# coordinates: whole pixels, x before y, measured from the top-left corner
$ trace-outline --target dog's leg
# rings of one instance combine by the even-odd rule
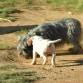
[[[82,51],[82,47],[80,43],[77,39],[72,36],[72,38],[71,36],[69,40],[73,45],[74,47],[68,50],[71,52],[75,54],[75,53],[78,54],[76,53],[81,53]]]
[[[51,62],[52,66],[55,66],[55,58],[56,54],[52,54],[52,57]]]
[[[31,64],[34,65],[36,64],[36,60],[37,54],[35,50],[33,50],[33,59]]]
[[[47,56],[46,55],[42,55],[43,59],[44,59],[43,64],[44,66],[46,64],[47,60]]]

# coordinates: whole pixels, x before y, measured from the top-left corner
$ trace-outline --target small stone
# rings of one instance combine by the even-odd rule
[[[73,12],[68,12],[69,15],[73,14],[71,13]]]
[[[70,69],[73,71],[74,71],[74,69]]]

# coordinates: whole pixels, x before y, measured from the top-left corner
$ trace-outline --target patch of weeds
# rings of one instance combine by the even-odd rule
[[[6,3],[5,1],[1,0],[0,1],[0,9],[4,8]]]
[[[15,17],[8,17],[5,15],[0,15],[1,19],[0,17],[0,22],[14,22],[19,18]],[[6,17],[7,17],[7,18],[6,19]]]
[[[7,0],[6,3],[7,5],[11,5],[12,6],[13,5],[14,6],[18,4],[21,5],[19,4],[23,5],[32,4],[33,2],[33,0]]]
[[[10,46],[5,43],[6,42],[0,41],[0,50],[8,50],[16,48],[14,46]]]
[[[17,66],[13,65],[3,65],[5,66],[0,66],[0,69],[3,70],[15,68],[17,68]]]
[[[24,8],[24,7],[31,10],[36,10],[40,9],[41,5],[44,4],[42,5],[50,4],[48,5],[52,7],[53,6],[52,10],[54,7],[55,11],[57,9],[61,10],[65,10],[68,9],[66,10],[70,9],[68,10],[73,11],[76,9],[76,11],[81,12],[79,11],[83,12],[82,8],[83,10],[83,7],[80,5],[83,5],[83,0],[0,0],[0,8],[6,8],[11,7]],[[37,7],[34,6],[34,5],[40,5],[40,7],[35,6]],[[28,6],[28,5],[32,5],[33,6]],[[75,7],[78,6],[78,8]],[[81,7],[80,8],[80,6],[81,6]],[[72,7],[73,7],[73,8],[72,9]]]
[[[0,46],[0,50],[9,50],[15,48],[7,45],[1,44]]]
[[[2,13],[5,13],[6,15],[14,13],[19,13],[21,11],[16,8],[12,7],[6,7],[8,8],[4,8],[2,11]]]
[[[15,17],[8,17],[9,20],[13,22],[14,22],[19,18]]]
[[[81,5],[78,7],[77,5],[77,9],[76,7],[74,11],[80,13],[82,13],[83,11],[83,5]]]
[[[36,77],[37,80],[40,80],[45,78],[47,77]]]
[[[26,30],[20,30],[15,32],[16,36],[17,35],[28,33],[28,30],[24,29]]]
[[[35,81],[35,79],[28,78],[24,77],[20,77],[15,79],[9,79],[9,80],[2,82],[5,83],[3,82],[8,83],[31,83]]]
[[[6,6],[10,5],[8,6],[14,6],[16,0],[7,0],[6,2]]]
[[[32,71],[33,72],[13,72],[5,73],[1,73],[0,76],[1,83],[8,83],[6,82],[11,83],[26,83],[36,81],[36,80],[35,76],[34,76],[36,72]],[[35,77],[30,77],[33,76]]]
[[[34,71],[28,72],[30,71],[26,72],[12,72],[0,73],[0,82],[3,83],[27,83],[31,82],[31,83],[38,80],[44,79],[46,77],[38,77],[36,76],[36,72]]]
[[[5,78],[11,79],[15,79],[17,77],[22,76],[20,77],[28,76],[32,76],[37,72],[31,71],[33,72],[13,72],[1,73],[0,75],[0,79],[7,79]]]
[[[43,9],[37,6],[28,5],[28,6],[23,7],[26,9],[33,10],[38,10]]]
[[[4,12],[2,12],[1,14],[0,12],[0,17],[3,18],[4,18],[8,16],[8,14]]]
[[[9,14],[19,13],[21,11],[16,8],[12,7],[8,7],[6,8],[2,8],[4,9],[0,10],[0,18],[6,19],[5,18],[11,21],[13,21],[13,22],[17,20],[17,18],[12,16],[11,18]],[[0,20],[0,21],[4,21],[5,20]]]

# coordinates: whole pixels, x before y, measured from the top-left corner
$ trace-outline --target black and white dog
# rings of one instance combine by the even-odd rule
[[[27,42],[26,44],[27,39],[35,35],[37,35],[41,36],[45,39],[55,40],[60,39],[62,39],[60,43],[58,44],[56,44],[56,46],[66,43],[70,44],[69,43],[73,45],[73,47],[74,48],[70,49],[70,52],[74,53],[78,53],[82,52],[82,47],[80,43],[80,42],[82,38],[82,30],[80,21],[76,20],[78,19],[70,18],[62,18],[64,19],[57,20],[53,22],[49,23],[44,23],[29,31],[30,32],[26,35],[18,37],[18,44],[17,49],[19,54],[24,56],[28,58],[28,57],[32,55],[32,45],[30,46],[28,46]]]

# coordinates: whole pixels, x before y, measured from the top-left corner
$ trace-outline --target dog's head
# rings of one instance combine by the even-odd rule
[[[27,39],[27,45],[30,46],[32,45],[32,39]]]
[[[26,35],[24,36],[19,36],[17,40],[18,44],[17,42],[17,50],[19,55],[24,57],[27,58],[32,57],[32,52],[33,48],[32,50],[32,45],[33,44],[29,45],[27,43],[28,36]]]

